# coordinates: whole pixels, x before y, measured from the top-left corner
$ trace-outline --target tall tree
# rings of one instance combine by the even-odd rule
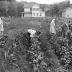
[[[15,0],[0,0],[1,1],[17,1]]]
[[[50,11],[49,9],[46,13],[47,17],[48,15],[53,16],[61,16],[62,13],[64,9],[70,6],[70,2],[68,1],[64,1],[66,2],[62,2],[58,4],[54,4],[50,9]]]
[[[0,1],[0,16],[6,16],[8,8],[8,6],[9,2],[5,1]]]
[[[8,7],[7,15],[8,14],[10,16],[16,16],[17,14],[17,10],[15,5],[13,3],[15,2],[11,2]]]
[[[17,10],[19,18],[21,16],[21,12],[23,12],[23,4],[22,3],[18,3],[17,6]]]

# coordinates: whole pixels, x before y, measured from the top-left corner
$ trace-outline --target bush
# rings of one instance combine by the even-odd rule
[[[53,35],[48,32],[42,34],[35,37],[31,38],[29,33],[25,32],[26,33],[20,32],[16,34],[14,39],[11,39],[8,35],[4,35],[0,40],[0,56],[1,64],[2,64],[1,66],[2,70],[13,71],[17,70],[21,72],[23,71],[23,72],[27,71],[28,72],[32,72],[36,71],[43,72],[56,72],[60,71],[63,72],[64,70],[68,71],[67,70],[71,69],[72,63],[72,49],[70,45],[69,47],[68,40],[67,38],[59,37],[55,35]]]

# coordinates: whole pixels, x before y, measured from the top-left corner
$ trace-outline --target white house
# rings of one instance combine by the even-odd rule
[[[24,4],[24,12],[21,13],[21,17],[23,18],[24,17],[45,17],[45,12],[41,9],[39,4],[33,4],[27,3],[29,4]]]
[[[68,18],[72,18],[72,7],[69,7],[65,9],[62,13],[62,17]]]

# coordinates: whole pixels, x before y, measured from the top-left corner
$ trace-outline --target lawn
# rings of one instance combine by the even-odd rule
[[[24,32],[25,29],[32,28],[39,29],[39,22],[40,24],[39,20],[34,20],[30,19],[32,20],[18,18],[14,18],[16,19],[12,19],[9,24],[4,24],[5,32],[5,33],[11,30],[23,30]]]
[[[13,20],[12,18],[9,24],[5,24],[4,22],[4,34],[8,33],[10,36],[14,34],[15,33],[22,31],[23,32],[27,31],[27,29],[31,28],[41,31],[41,32],[45,30],[43,29],[49,29],[47,28],[48,26],[46,25],[50,25],[45,22],[44,23],[44,19],[41,19],[37,18],[39,19],[26,18],[23,19],[19,18],[14,18]],[[42,25],[41,29],[40,26],[40,25]]]
[[[4,33],[14,32],[13,31],[15,32],[16,31],[25,31],[30,28],[31,28],[42,31],[48,31],[49,30],[49,26],[51,21],[53,18],[51,17],[47,17],[49,18],[22,18],[24,19],[18,18],[12,18],[9,24],[4,24],[4,29],[5,29]],[[65,22],[69,23],[67,22],[70,20],[71,21],[71,19],[60,18],[56,18],[56,27],[60,26],[61,25]],[[40,26],[41,24],[41,28]],[[71,23],[72,23],[72,22],[71,22]]]

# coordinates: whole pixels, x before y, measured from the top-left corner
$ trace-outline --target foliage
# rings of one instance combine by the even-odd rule
[[[12,3],[14,2],[10,3],[8,6],[8,9],[7,14],[12,17],[12,16],[16,16],[17,15],[16,6]]]
[[[59,11],[59,7],[56,5],[52,7],[49,12],[50,16],[52,16],[57,15]]]
[[[21,71],[21,72],[26,70],[27,72],[29,69],[29,72],[32,71],[37,71],[42,72],[42,71],[46,72],[46,71],[51,69],[53,72],[54,68],[54,63],[51,61],[50,60],[48,57],[45,57],[48,55],[47,51],[45,55],[44,53],[41,49],[40,45],[41,43],[39,39],[37,38],[39,37],[32,38],[31,40],[30,35],[29,33],[22,33],[22,32],[18,34],[17,35],[15,39],[16,40],[9,39],[9,37],[7,36],[3,36],[0,41],[0,48],[1,48],[0,52],[1,52],[0,56],[1,62],[3,65],[2,67],[5,68],[2,70],[8,70],[9,71],[16,70],[17,69]],[[48,68],[49,67],[51,68]]]
[[[11,2],[10,0],[8,1],[9,0],[3,1],[4,0],[0,1],[0,16],[9,16],[13,17],[11,16],[17,17],[15,16],[20,16],[20,14],[23,10],[23,4],[22,3],[18,3],[18,2],[12,0]]]
[[[21,12],[23,12],[23,4],[19,3],[17,5],[17,10],[19,18],[21,16]]]
[[[47,16],[62,16],[62,14],[63,10],[70,6],[70,2],[68,1],[64,1],[66,2],[60,2],[62,3],[55,4],[50,7],[50,11],[49,9],[46,13]]]
[[[31,38],[29,33],[25,32],[26,33],[21,32],[19,34],[18,32],[15,36],[15,38],[9,38],[9,36],[5,35],[0,39],[0,64],[1,68],[0,66],[0,72],[1,70],[4,71],[10,71],[8,72],[12,71],[23,72],[21,71],[26,72],[37,72],[35,71],[42,72],[57,72],[61,71],[61,72],[70,70],[72,65],[72,47],[69,43],[68,44],[69,40],[68,38],[63,38],[62,36],[60,37],[56,35],[50,34],[49,32],[45,32],[39,35],[37,34],[35,37]]]

